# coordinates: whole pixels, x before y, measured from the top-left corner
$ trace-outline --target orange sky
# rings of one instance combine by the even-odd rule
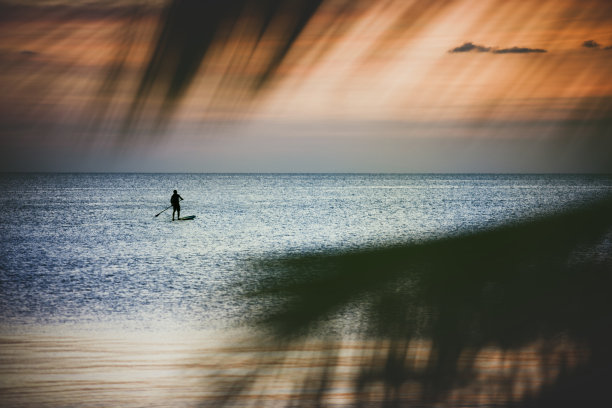
[[[578,150],[566,171],[582,171],[578,163],[592,161],[588,152],[609,147],[612,100],[612,42],[612,3],[604,0],[429,0],[327,0],[315,11],[272,76],[262,87],[259,81],[295,17],[290,9],[277,13],[259,39],[257,34],[265,18],[252,12],[236,13],[238,23],[233,26],[220,24],[212,42],[198,63],[196,73],[170,104],[163,105],[166,86],[175,75],[164,66],[148,91],[137,100],[138,87],[151,57],[159,27],[164,21],[156,2],[116,1],[96,8],[84,2],[39,1],[27,7],[5,3],[0,30],[0,84],[4,96],[0,104],[0,142],[7,152],[47,146],[57,150],[60,161],[63,146],[85,145],[112,148],[131,108],[135,113],[124,139],[149,142],[148,133],[163,133],[157,140],[154,154],[169,160],[195,148],[205,157],[220,146],[210,141],[221,134],[250,140],[259,136],[262,144],[279,142],[266,139],[276,132],[302,144],[311,138],[329,140],[322,149],[339,149],[354,133],[356,140],[371,138],[367,150],[379,142],[385,147],[374,153],[382,157],[399,138],[404,149],[412,139],[430,139],[430,164],[422,171],[437,171],[434,162],[444,162],[445,154],[435,155],[434,139],[463,138],[468,144],[477,139],[497,138],[550,140],[552,151],[582,131],[591,148]],[[256,163],[284,162],[278,156],[296,149],[294,145],[271,155],[263,147],[251,171],[267,171]],[[393,170],[419,171],[390,157]],[[365,155],[360,153],[348,170],[359,171]],[[231,150],[240,148],[229,142],[223,153],[231,163]],[[158,117],[167,115],[167,123],[158,129]],[[357,123],[379,123],[367,126],[369,137]],[[192,169],[198,170],[196,158],[188,158]],[[453,166],[439,165],[441,171],[453,171]],[[520,172],[525,163],[518,160],[515,168]],[[133,4],[146,4],[146,8],[134,9]],[[243,163],[245,152],[235,152]],[[323,162],[313,159],[313,170]],[[541,164],[551,158],[533,158]],[[456,171],[471,170],[458,164]],[[189,147],[166,148],[189,143]],[[204,165],[201,171],[215,171]],[[316,124],[308,129],[302,123]]]

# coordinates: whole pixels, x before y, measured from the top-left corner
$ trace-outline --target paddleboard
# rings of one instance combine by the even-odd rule
[[[191,216],[186,216],[178,218],[178,220],[191,220],[195,219],[196,216],[194,215],[189,215]]]

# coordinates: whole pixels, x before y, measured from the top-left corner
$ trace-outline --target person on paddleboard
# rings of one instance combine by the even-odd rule
[[[176,211],[178,220],[180,217],[180,200],[184,199],[178,194],[177,190],[174,190],[174,194],[171,197],[170,202],[173,207],[172,221],[173,220],[174,222],[174,215]]]

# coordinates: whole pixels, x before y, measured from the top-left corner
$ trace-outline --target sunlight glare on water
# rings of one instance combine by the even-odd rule
[[[1,200],[0,227],[0,277],[2,284],[0,320],[3,328],[33,324],[110,326],[129,330],[178,328],[203,329],[227,327],[248,319],[234,286],[244,277],[244,262],[263,257],[417,241],[481,229],[541,214],[609,192],[612,187],[612,178],[602,176],[508,175],[364,175],[202,174],[4,174],[0,179]],[[173,188],[183,196],[181,215],[196,215],[196,220],[171,222],[171,209],[155,216],[168,205]]]

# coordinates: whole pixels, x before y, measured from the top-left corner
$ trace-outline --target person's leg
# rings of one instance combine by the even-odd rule
[[[177,219],[180,219],[180,207],[177,207]]]
[[[175,216],[176,208],[174,207],[173,206],[172,219],[174,222]]]

